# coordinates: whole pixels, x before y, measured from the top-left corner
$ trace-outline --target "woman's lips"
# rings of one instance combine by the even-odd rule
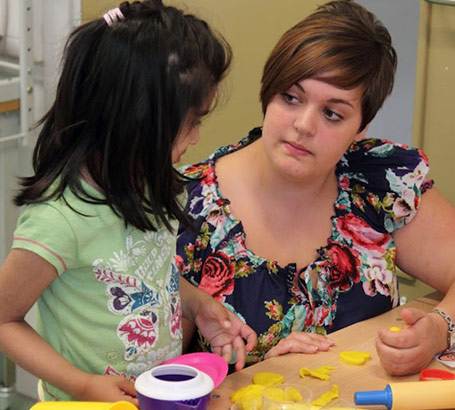
[[[285,145],[287,149],[288,150],[293,154],[299,156],[304,156],[311,155],[311,152],[306,149],[302,146],[297,144],[286,141],[285,140]]]

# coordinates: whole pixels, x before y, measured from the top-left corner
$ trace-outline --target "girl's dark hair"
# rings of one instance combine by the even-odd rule
[[[186,117],[202,108],[226,73],[231,61],[231,49],[222,37],[211,30],[205,21],[176,8],[164,6],[160,0],[122,2],[119,7],[125,18],[109,26],[102,17],[78,27],[70,36],[65,48],[62,71],[53,105],[40,122],[43,126],[38,138],[33,157],[34,176],[21,179],[22,189],[15,198],[15,204],[20,205],[42,202],[54,198],[64,198],[64,191],[67,187],[82,200],[96,204],[106,204],[128,223],[142,230],[155,230],[159,220],[171,231],[170,218],[189,223],[176,196],[182,192],[184,181],[172,165],[172,147]],[[81,176],[86,171],[105,194],[102,200],[88,193],[81,183]]]
[[[349,0],[335,0],[322,5],[313,13],[285,33],[275,46],[265,65],[262,79],[261,98],[263,113],[265,114],[267,106],[275,95],[286,91],[295,83],[306,78],[319,78],[328,83],[344,89],[351,89],[361,85],[363,94],[362,103],[362,121],[359,132],[373,119],[387,97],[392,91],[397,63],[396,52],[392,45],[390,34],[381,22],[370,12],[359,4]]]

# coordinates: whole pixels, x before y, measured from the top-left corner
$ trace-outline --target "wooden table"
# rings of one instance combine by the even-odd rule
[[[285,376],[285,382],[299,384],[309,387],[312,391],[314,399],[332,388],[333,384],[339,385],[339,398],[347,401],[353,404],[353,396],[355,391],[383,390],[389,382],[418,381],[419,375],[399,377],[392,377],[386,374],[381,366],[375,350],[374,343],[378,328],[388,328],[401,325],[400,310],[405,306],[400,306],[386,313],[371,319],[350,326],[330,334],[330,338],[337,343],[327,352],[320,352],[314,355],[304,354],[290,354],[269,359],[230,375],[213,391],[208,410],[226,410],[230,408],[231,404],[229,397],[232,392],[251,383],[253,374],[262,371],[268,371],[280,373]],[[371,359],[363,366],[348,365],[338,360],[339,353],[348,350],[355,350],[371,352]],[[300,367],[316,368],[324,365],[336,366],[328,382],[308,377],[302,379],[299,375]],[[430,296],[423,297],[404,305],[408,307],[418,308],[429,312],[438,302]],[[434,360],[428,367],[436,368],[449,369]],[[371,407],[382,410],[386,407]]]

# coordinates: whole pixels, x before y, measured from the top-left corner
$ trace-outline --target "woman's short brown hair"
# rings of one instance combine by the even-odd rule
[[[335,0],[318,7],[315,12],[284,33],[272,51],[264,67],[260,97],[264,114],[269,103],[275,95],[287,91],[294,83],[307,78],[323,78],[323,81],[344,89],[351,89],[361,85],[363,90],[362,107],[362,121],[359,132],[374,118],[386,98],[392,91],[397,62],[396,52],[392,45],[390,33],[374,15],[363,7],[349,0]]]

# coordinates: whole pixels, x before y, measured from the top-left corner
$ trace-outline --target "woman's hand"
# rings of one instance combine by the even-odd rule
[[[121,376],[111,375],[88,375],[88,376],[82,390],[75,395],[75,399],[82,401],[95,401],[106,402],[127,401],[139,407],[139,404],[133,382]]]
[[[419,309],[413,309],[410,308],[402,310],[401,314],[403,322],[409,326],[398,332],[394,332],[384,329],[379,329],[376,341],[376,348],[381,364],[387,373],[393,376],[399,376],[417,373],[429,364],[435,354],[446,349],[447,335],[447,325],[444,320],[437,313],[426,313]]]
[[[327,351],[330,347],[334,345],[333,341],[325,336],[315,333],[294,331],[287,337],[280,340],[276,346],[269,350],[265,356],[265,359],[290,353],[300,353],[313,354],[319,351]]]

